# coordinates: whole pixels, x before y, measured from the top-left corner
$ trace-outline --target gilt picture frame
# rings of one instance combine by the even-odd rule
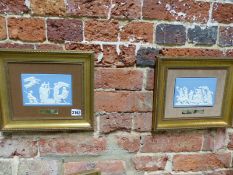
[[[98,170],[88,170],[86,171],[85,171],[73,174],[71,175],[101,175],[101,172]]]
[[[153,120],[153,131],[166,129],[187,128],[200,128],[223,127],[230,127],[232,123],[233,88],[233,58],[208,58],[201,57],[197,58],[183,57],[173,58],[165,57],[161,57],[156,59],[154,95]]]
[[[0,49],[0,56],[0,126],[2,131],[27,130],[31,130],[35,131],[40,130],[93,130],[93,96],[94,90],[93,85],[94,65],[93,52],[61,51],[37,51],[27,50],[23,51],[17,50],[10,50]]]

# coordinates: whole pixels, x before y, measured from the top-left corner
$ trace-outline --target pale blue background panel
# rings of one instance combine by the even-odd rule
[[[214,106],[215,100],[217,82],[217,78],[213,77],[193,77],[189,78],[185,77],[186,78],[181,77],[183,78],[176,78],[175,83],[174,92],[173,103],[174,107],[210,107]]]
[[[23,99],[23,105],[26,106],[71,106],[72,104],[72,75],[66,74],[21,74],[21,80]]]

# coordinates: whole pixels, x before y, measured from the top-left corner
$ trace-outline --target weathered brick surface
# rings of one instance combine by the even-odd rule
[[[36,18],[15,18],[13,17],[8,19],[8,23],[9,37],[11,39],[24,41],[35,42],[41,42],[45,40],[45,23],[44,19]]]
[[[63,50],[63,47],[61,45],[51,44],[38,44],[40,45],[36,45],[36,49],[43,50]]]
[[[152,127],[152,113],[148,112],[150,113],[138,113],[134,115],[133,120],[133,130],[140,132],[142,132],[151,131]]]
[[[74,41],[76,42],[84,40],[83,39],[83,26],[82,21],[81,21],[77,19],[48,19],[47,22],[47,30],[48,40],[53,42],[57,42]]]
[[[0,175],[12,175],[12,168],[11,161],[8,161],[0,160]]]
[[[229,142],[227,147],[232,150],[233,150],[233,134],[229,134]]]
[[[37,142],[32,140],[32,139],[21,138],[15,139],[11,138],[3,138],[5,139],[0,139],[0,157],[4,157],[5,158],[17,156],[26,158],[35,157],[37,154]]]
[[[159,50],[154,48],[146,47],[148,48],[144,47],[142,47],[138,50],[136,58],[137,59],[136,64],[137,62],[137,66],[144,67],[148,66],[150,67],[154,67],[155,63],[155,59],[159,54]]]
[[[65,49],[68,50],[75,50],[88,51],[92,51],[96,53],[96,54],[102,51],[101,47],[100,46],[100,45],[93,44],[89,44],[73,43],[66,43],[65,45]]]
[[[141,8],[141,4],[140,0],[130,0],[132,1],[124,0],[113,0],[112,2],[112,6],[113,8],[111,10],[111,17],[119,18],[136,19],[140,18],[141,14],[140,15]]]
[[[222,51],[217,49],[206,49],[190,48],[166,48],[162,50],[161,51],[161,55],[166,56],[174,57],[177,56],[175,57],[182,56],[194,56],[192,57],[199,56],[203,56],[216,57],[220,57],[224,55]]]
[[[118,39],[119,28],[119,24],[118,21],[114,20],[89,20],[85,22],[85,39],[88,41],[117,41]]]
[[[213,131],[210,131],[212,130],[205,132],[204,136],[204,140],[202,148],[203,151],[214,151],[222,149],[225,149],[227,145],[226,144],[225,142],[226,138],[226,129],[220,129],[222,128],[218,129]]]
[[[224,4],[220,3],[214,3],[213,8],[213,12],[212,17],[213,15],[213,20],[214,20],[220,23],[232,23],[233,21],[233,4],[227,4],[229,3]]]
[[[36,15],[44,15],[59,16],[63,16],[65,14],[66,10],[64,0],[35,0],[31,0],[31,5],[32,13]]]
[[[203,175],[232,175],[233,174],[233,170],[218,170],[220,171],[215,171],[210,173],[206,173]]]
[[[141,152],[147,152],[145,153],[154,152],[188,152],[199,151],[201,150],[202,142],[202,133],[192,132],[188,132],[184,133],[172,133],[156,134],[152,136],[145,136],[143,140],[143,144],[141,150]]]
[[[40,154],[41,156],[54,155],[72,155],[76,154],[95,155],[99,154],[105,151],[106,149],[106,139],[104,138],[96,138],[89,136],[82,135],[82,136],[73,137],[69,136],[68,137],[48,138],[43,138],[39,140],[39,148]]]
[[[65,43],[65,49],[68,50],[74,50],[85,51],[83,52],[87,51],[91,51],[94,52],[95,65],[97,65],[95,66],[99,65],[98,59],[99,55],[101,55],[103,51],[102,50],[100,46],[101,45],[95,44],[90,44],[74,43]]]
[[[67,13],[70,15],[75,16],[79,16],[96,17],[107,17],[110,9],[110,0],[73,0],[67,0]]]
[[[6,39],[7,35],[6,26],[6,22],[4,17],[0,16],[0,40]]]
[[[119,130],[131,131],[130,130],[132,126],[132,120],[133,114],[127,113],[112,113],[110,114],[105,114],[100,116],[100,123],[99,125],[101,134],[102,133],[107,133]]]
[[[111,112],[148,112],[152,110],[152,101],[153,97],[152,92],[103,92],[100,91],[95,93],[95,110],[98,112],[102,111]]]
[[[184,26],[182,25],[164,24],[158,24],[156,28],[156,42],[157,44],[166,45],[184,45],[186,41],[186,30]]]
[[[191,0],[178,1],[176,0],[162,0],[164,1],[156,0],[145,0],[143,4],[143,14],[142,14],[144,18],[153,19],[179,21],[199,22],[204,23],[208,21],[208,15],[210,7],[210,4],[207,2],[203,2]]]
[[[120,45],[119,50],[120,48],[120,53],[118,57],[118,61],[119,60],[117,64],[118,67],[133,66],[135,64],[136,60],[135,49],[137,48],[133,45],[127,45],[129,46]]]
[[[138,152],[140,147],[140,136],[138,135],[134,135],[136,136],[129,134],[123,134],[125,135],[116,136],[117,138],[117,143],[119,146],[120,147],[123,149],[127,150],[129,152]]]
[[[34,45],[32,44],[24,44],[14,43],[10,43],[4,42],[6,43],[0,43],[0,48],[7,48],[14,49],[12,48],[19,49],[34,49]]]
[[[69,175],[83,171],[87,170],[98,169],[101,171],[101,174],[106,175],[121,175],[125,174],[125,168],[124,166],[125,162],[120,160],[101,160],[103,161],[91,162],[68,162],[64,164],[64,175]]]
[[[152,43],[153,41],[153,32],[154,34],[153,25],[154,25],[153,23],[145,22],[130,22],[123,27],[121,32],[120,35],[122,41],[138,42],[142,41],[143,42],[147,42]]]
[[[122,89],[129,90],[140,90],[142,89],[143,77],[143,73],[141,70],[137,70],[114,68],[97,68],[95,72],[95,88],[104,88],[117,89],[124,90]],[[124,81],[127,79],[129,81]]]
[[[224,26],[220,27],[219,32],[219,44],[222,48],[223,47],[233,46],[233,27],[222,27]]]
[[[154,69],[150,69],[148,70],[147,71],[147,76],[146,85],[145,89],[148,90],[153,90],[154,88]]]
[[[27,13],[29,10],[27,6],[25,5],[25,1],[23,0],[1,0],[0,7],[0,13],[4,13],[15,14]]]
[[[59,162],[58,162],[54,160],[38,160],[34,159],[36,160],[21,160],[19,163],[18,171],[18,175],[24,175],[28,174],[33,175],[55,175],[59,174],[60,169],[59,168]]]
[[[221,153],[217,154],[211,153],[207,153],[209,154],[202,154],[184,155],[175,155],[173,159],[173,170],[178,171],[204,171],[216,169],[221,168],[225,168],[230,167],[231,158],[231,154],[229,153]]]
[[[229,57],[233,57],[233,50],[231,49],[228,50],[226,50],[225,55],[225,56]]]
[[[134,156],[132,160],[134,164],[136,170],[147,171],[153,171],[164,170],[165,167],[168,159],[166,156]]]
[[[217,37],[217,31],[218,27],[217,26],[213,26],[204,28],[199,27],[201,26],[196,26],[193,28],[189,28],[188,31],[188,42],[197,45],[214,45],[216,43]]]
[[[116,46],[114,45],[103,45],[103,58],[101,62],[102,64],[107,65],[111,65],[115,64],[118,60],[118,54],[116,48]]]

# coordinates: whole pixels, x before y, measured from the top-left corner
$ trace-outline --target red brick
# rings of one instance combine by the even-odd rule
[[[156,134],[152,136],[145,136],[143,140],[143,144],[141,150],[141,152],[149,153],[152,152],[187,152],[200,151],[202,146],[202,141],[203,137],[202,133],[195,132],[177,133],[173,132],[173,133]]]
[[[40,154],[41,156],[52,155],[75,155],[79,154],[92,155],[97,155],[105,151],[106,149],[106,139],[104,138],[96,138],[89,136],[83,135],[79,135],[75,137],[67,136],[69,137],[48,138],[40,139],[39,144],[39,148]]]
[[[231,153],[221,153],[217,154],[211,153],[207,153],[209,154],[202,154],[182,155],[175,155],[173,159],[173,170],[176,171],[203,171],[212,170],[220,168],[226,168],[230,167],[231,159]]]
[[[9,48],[24,49],[34,49],[34,45],[32,44],[26,44],[12,43],[8,43],[4,42],[6,43],[0,43],[0,48]]]
[[[8,138],[10,139],[4,138],[6,139],[0,139],[0,157],[4,157],[5,158],[17,156],[26,158],[35,157],[37,154],[37,142],[32,140],[33,139],[21,138],[16,139],[12,138]]]
[[[50,175],[55,175],[59,174],[60,166],[59,162],[55,160],[39,160],[33,159],[35,160],[20,160],[19,164],[18,173],[19,175],[28,174],[28,175],[31,174]]]
[[[89,1],[85,0],[67,0],[67,13],[70,15],[75,16],[79,16],[96,17],[107,17],[110,9],[110,0],[93,0]]]
[[[233,46],[233,27],[229,27],[221,26],[219,30],[219,45],[222,47],[228,47]]]
[[[203,49],[193,48],[195,49],[187,48],[166,48],[161,51],[161,55],[166,56],[174,57],[179,56],[194,56],[192,57],[199,56],[204,56],[215,57],[219,57],[223,56],[223,52],[221,50],[213,49]]]
[[[154,88],[154,69],[149,69],[148,71],[147,69],[147,73],[146,88],[144,89],[149,90],[153,90]]]
[[[204,135],[204,139],[203,146],[202,150],[205,151],[214,151],[226,148],[226,142],[225,144],[226,136],[226,131],[225,127],[224,129],[218,128],[220,129],[217,129],[211,132],[212,131],[207,131]]]
[[[117,142],[120,148],[121,147],[123,149],[127,150],[129,152],[138,152],[140,147],[140,136],[138,136],[130,134],[123,134],[125,135],[116,136],[117,138]]]
[[[68,50],[75,50],[86,51],[90,51],[94,52],[95,56],[94,54],[95,58],[95,64],[98,65],[98,56],[102,53],[102,49],[101,49],[100,45],[94,44],[90,44],[74,43],[66,43],[65,45],[65,49]]]
[[[70,175],[76,173],[78,173],[82,171],[94,169],[99,169],[103,175],[109,175],[113,173],[117,175],[124,174],[125,174],[124,162],[120,160],[101,160],[103,161],[91,162],[83,162],[85,161],[79,162],[69,162],[64,164],[64,175]]]
[[[233,134],[229,134],[229,142],[227,147],[229,148],[227,149],[233,150]]]
[[[0,13],[5,13],[16,14],[27,13],[29,10],[27,6],[25,4],[25,0],[1,0],[0,7]]]
[[[233,4],[225,3],[227,4],[218,3],[214,3],[213,8],[213,13],[212,15],[214,20],[221,23],[226,23],[228,24],[233,22]]]
[[[148,112],[152,111],[152,103],[153,97],[152,92],[102,92],[100,91],[95,93],[95,101],[96,107],[95,105],[96,112],[106,111],[107,112]]]
[[[133,66],[135,64],[136,60],[135,49],[137,48],[133,45],[125,46],[124,45],[120,45],[119,49],[120,48],[119,62],[117,64],[118,67]]]
[[[140,90],[142,89],[143,77],[143,73],[141,70],[117,68],[97,68],[95,72],[95,88],[107,88],[118,89],[123,90],[121,89],[134,90]],[[127,80],[127,81],[124,80],[128,79]]]
[[[133,114],[127,113],[123,113],[121,114],[117,113],[114,113],[110,114],[105,114],[100,116],[100,124],[99,124],[101,134],[102,133],[107,133],[119,130],[123,130],[130,131],[132,126],[132,118]]]
[[[103,45],[103,58],[101,62],[102,64],[107,65],[112,65],[116,63],[118,59],[118,55],[116,50],[116,46],[110,45]]]
[[[145,171],[153,171],[164,170],[168,159],[166,156],[136,156],[132,159],[136,170]]]
[[[173,0],[162,0],[164,1],[158,0],[144,0],[143,7],[143,14],[142,14],[144,18],[153,19],[177,21],[182,21],[197,22],[206,23],[208,20],[209,15],[210,3],[206,2],[197,2],[193,0],[185,0],[181,1]]]
[[[113,8],[111,10],[111,17],[119,18],[136,19],[140,18],[141,14],[140,15],[141,9],[141,4],[140,0],[129,0],[131,1],[123,0],[113,0],[112,4]]]
[[[141,42],[139,41],[146,42],[152,43],[153,41],[153,35],[154,31],[153,26],[154,25],[153,23],[145,22],[130,22],[123,27],[121,32],[120,35],[122,41]]]
[[[139,113],[135,114],[135,116],[133,118],[133,130],[140,132],[142,132],[151,131],[152,127],[152,113],[148,112],[150,113]]]
[[[232,175],[233,174],[233,170],[220,170],[218,171],[214,170],[216,171],[209,173],[204,174],[207,175]]]
[[[40,45],[36,45],[36,49],[43,50],[63,50],[63,47],[61,45],[51,44],[38,44]]]
[[[24,41],[33,42],[40,42],[45,41],[45,23],[44,19],[36,18],[15,18],[13,17],[8,19],[8,23],[9,37],[11,39]]]
[[[117,41],[118,39],[119,25],[118,21],[112,20],[89,20],[85,22],[85,39],[88,41]]]
[[[66,10],[64,0],[51,0],[31,0],[31,5],[32,13],[36,15],[44,15],[59,16],[63,16],[65,14]]]
[[[96,53],[97,54],[102,51],[100,45],[93,44],[89,44],[73,43],[66,43],[65,45],[65,49],[68,50],[75,50],[88,51],[92,51]]]
[[[226,51],[225,56],[228,57],[233,57],[233,50],[231,49],[227,50]]]
[[[56,42],[75,41],[75,42],[82,41],[83,39],[83,26],[82,21],[81,21],[78,19],[48,19],[47,22],[47,30],[48,40],[51,41]]]
[[[6,39],[7,35],[6,30],[6,22],[4,17],[0,16],[0,40]]]

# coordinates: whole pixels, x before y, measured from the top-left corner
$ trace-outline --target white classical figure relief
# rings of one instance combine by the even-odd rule
[[[176,91],[179,93],[174,97],[176,98],[175,103],[175,105],[182,106],[182,105],[199,106],[209,106],[213,105],[213,97],[214,93],[210,90],[208,86],[200,86],[196,88],[193,89],[195,90],[190,90],[185,86],[182,87],[176,86]]]
[[[24,105],[28,106],[33,105],[39,105],[37,106],[44,105],[71,105],[72,103],[72,86],[71,75],[55,74],[35,74],[35,76],[29,76],[31,77],[28,76],[33,74],[22,74],[23,99]]]

